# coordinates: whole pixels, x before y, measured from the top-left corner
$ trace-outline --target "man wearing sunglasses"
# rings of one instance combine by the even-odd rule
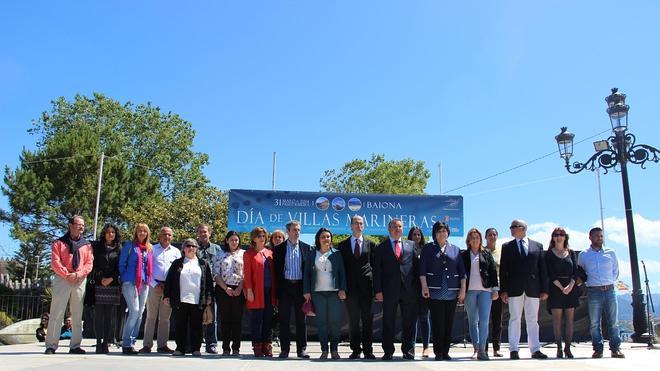
[[[528,339],[528,345],[533,359],[547,359],[546,355],[540,351],[538,316],[540,300],[546,300],[548,296],[548,280],[545,261],[543,255],[543,245],[526,237],[527,225],[525,221],[516,219],[512,221],[510,228],[511,234],[514,239],[502,245],[500,268],[500,296],[503,303],[508,304],[510,316],[508,327],[508,332],[510,352],[510,359],[515,360],[519,359],[519,343],[521,332],[521,322],[523,311],[525,316]]]

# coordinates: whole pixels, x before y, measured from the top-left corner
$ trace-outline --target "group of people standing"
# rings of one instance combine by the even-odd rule
[[[518,359],[521,321],[524,312],[531,358],[548,358],[540,350],[538,316],[540,301],[547,300],[552,317],[558,357],[574,358],[571,350],[574,310],[579,304],[578,281],[586,282],[595,359],[603,356],[603,342],[599,323],[604,312],[609,323],[611,357],[621,358],[613,285],[619,273],[615,254],[602,246],[602,230],[595,228],[590,231],[591,248],[579,255],[569,248],[567,231],[559,227],[553,231],[548,251],[526,236],[527,226],[523,220],[513,220],[510,228],[513,239],[497,248],[498,231],[491,227],[485,232],[486,247],[481,232],[474,227],[467,232],[465,250],[448,242],[450,227],[441,221],[433,224],[431,242],[426,243],[422,230],[414,226],[403,240],[403,221],[393,218],[388,225],[388,236],[379,245],[364,236],[364,219],[358,215],[351,217],[351,236],[333,247],[331,231],[322,227],[316,232],[314,247],[300,241],[301,224],[293,220],[286,225],[286,233],[257,227],[250,232],[248,250],[242,250],[239,233],[230,230],[224,238],[224,249],[210,242],[211,228],[204,223],[197,228],[197,239],[183,240],[182,251],[172,245],[172,228],[161,227],[157,245],[151,245],[149,226],[137,224],[131,241],[122,242],[116,225],[105,225],[99,242],[92,247],[82,236],[84,221],[79,215],[70,219],[68,233],[53,243],[53,300],[51,304],[51,324],[61,320],[68,302],[71,309],[73,332],[69,352],[80,354],[82,304],[87,278],[95,289],[95,313],[96,353],[106,353],[113,337],[111,328],[121,292],[129,311],[123,329],[122,352],[128,355],[152,352],[156,323],[158,332],[156,352],[181,356],[189,352],[199,357],[203,337],[207,353],[217,354],[216,317],[220,320],[223,356],[239,356],[244,307],[248,312],[254,357],[273,357],[272,326],[274,309],[279,313],[280,358],[288,358],[295,340],[297,357],[307,359],[306,315],[315,314],[322,359],[340,359],[338,347],[345,303],[350,331],[350,359],[375,359],[373,344],[373,302],[382,302],[382,360],[393,360],[396,320],[401,317],[401,358],[414,360],[418,328],[422,338],[422,358],[428,358],[430,343],[436,360],[452,360],[449,351],[456,307],[464,303],[475,360],[488,360],[488,337],[492,339],[494,357],[500,357],[500,336],[503,305],[508,305],[510,316],[508,330],[510,359]],[[176,320],[176,350],[167,347],[172,311]],[[134,348],[145,306],[147,311],[142,349]],[[54,354],[59,341],[49,327],[45,353]],[[295,322],[295,337],[291,334],[291,316]]]

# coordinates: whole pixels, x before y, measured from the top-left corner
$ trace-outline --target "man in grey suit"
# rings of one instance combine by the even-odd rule
[[[511,234],[514,239],[502,245],[500,268],[500,296],[503,303],[508,304],[510,316],[508,327],[508,332],[510,352],[510,358],[514,360],[519,359],[519,343],[521,332],[521,322],[523,311],[525,316],[528,339],[528,345],[533,359],[544,359],[548,357],[540,351],[538,315],[540,300],[546,300],[548,296],[548,283],[547,270],[544,258],[542,244],[526,237],[527,225],[525,221],[516,219],[512,221],[510,228]]]
[[[419,298],[421,294],[420,282],[418,276],[418,259],[414,249],[413,241],[402,241],[403,225],[401,219],[392,219],[388,226],[389,237],[374,249],[373,282],[376,301],[383,302],[382,333],[382,346],[384,353],[382,360],[392,360],[394,349],[395,327],[397,308],[401,309],[402,323],[402,341],[401,348],[404,359],[414,360],[414,345],[415,323],[417,316]]]

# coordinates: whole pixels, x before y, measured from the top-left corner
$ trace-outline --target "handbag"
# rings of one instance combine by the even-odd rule
[[[95,288],[95,304],[100,305],[120,305],[120,287],[116,286],[105,286],[97,285]]]
[[[301,309],[305,316],[313,317],[316,316],[315,309],[312,301],[311,300],[303,303]]]
[[[202,316],[202,325],[207,325],[212,323],[214,318],[213,317],[213,305],[206,305],[203,311]]]

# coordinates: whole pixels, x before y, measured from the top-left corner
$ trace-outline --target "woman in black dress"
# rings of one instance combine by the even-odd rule
[[[552,316],[554,337],[557,345],[557,358],[574,358],[570,348],[573,335],[574,315],[575,308],[579,306],[579,293],[575,285],[577,274],[577,258],[575,252],[569,249],[569,236],[563,228],[554,228],[545,260],[547,265],[548,278],[550,283],[549,296],[547,304]],[[564,339],[565,345],[562,352],[562,340],[561,336],[562,324],[562,318],[564,319],[565,331]]]

